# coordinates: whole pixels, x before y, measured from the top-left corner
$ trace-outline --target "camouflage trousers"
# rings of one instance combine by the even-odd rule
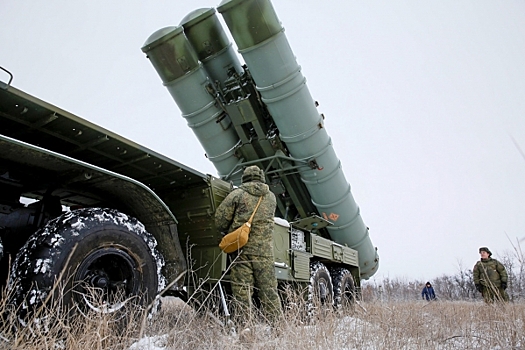
[[[489,287],[483,286],[482,293],[483,298],[486,303],[492,303],[496,301],[509,301],[509,297],[507,293],[503,288],[499,287]]]
[[[235,309],[238,310],[238,316],[246,320],[252,316],[255,310],[253,304],[253,295],[255,294],[260,302],[263,314],[271,324],[275,322],[282,316],[282,309],[280,299],[277,290],[277,280],[275,276],[274,259],[270,257],[240,254],[232,264],[230,276],[232,292],[236,302]]]

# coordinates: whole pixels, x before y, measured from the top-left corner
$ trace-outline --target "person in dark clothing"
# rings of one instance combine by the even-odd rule
[[[433,288],[430,282],[427,282],[424,287],[421,294],[423,299],[425,299],[428,301],[430,301],[436,299],[436,296]]]

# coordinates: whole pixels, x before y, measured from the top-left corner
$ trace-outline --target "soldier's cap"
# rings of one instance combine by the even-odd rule
[[[489,254],[489,258],[492,254],[488,247],[482,247],[480,248],[479,249],[479,253],[481,253],[483,251],[487,252]]]
[[[257,166],[253,165],[248,167],[244,170],[242,177],[242,183],[244,183],[252,181],[258,181],[264,183],[265,183],[265,180],[264,171],[262,170]]]

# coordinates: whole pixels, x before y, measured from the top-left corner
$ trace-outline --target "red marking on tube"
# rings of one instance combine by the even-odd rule
[[[334,222],[337,221],[340,215],[339,215],[335,213],[330,213],[330,215],[328,217],[330,220]]]

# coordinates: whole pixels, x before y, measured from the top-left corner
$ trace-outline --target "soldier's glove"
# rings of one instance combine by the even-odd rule
[[[480,284],[476,284],[475,286],[477,290],[477,291],[481,293],[482,291],[482,286]]]
[[[507,287],[507,283],[505,282],[501,282],[501,287],[504,291]]]

